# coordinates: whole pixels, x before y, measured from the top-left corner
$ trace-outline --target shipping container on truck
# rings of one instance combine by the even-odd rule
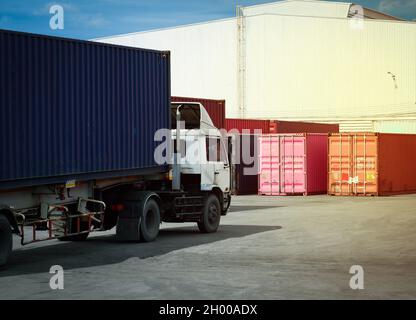
[[[259,187],[258,192],[262,195],[294,195],[299,194],[306,195],[326,193],[327,187],[327,134],[311,133],[301,133],[299,134],[276,134],[262,135],[259,139],[259,147],[260,151],[259,160]]]
[[[364,133],[342,133],[338,134],[330,134],[328,140],[328,194],[343,196],[377,196],[416,193],[416,135],[408,134]]]
[[[201,232],[215,232],[219,225],[221,214],[225,214],[230,203],[230,170],[226,142],[201,103],[180,102],[170,103],[170,53],[166,52],[10,31],[0,29],[0,262],[3,266],[9,258],[12,250],[12,234],[19,236],[23,245],[51,239],[75,241],[85,240],[90,232],[108,230],[116,226],[116,238],[121,241],[152,241],[158,236],[160,222],[196,222]],[[190,148],[197,151],[201,157],[193,157],[185,152]],[[177,121],[185,121],[185,128],[179,128]],[[224,150],[218,157],[214,151]]]
[[[225,123],[225,116],[226,100],[220,100],[201,98],[190,97],[186,97],[172,96],[171,99],[172,102],[188,102],[201,103],[204,107],[208,113],[215,127],[222,130],[225,126],[224,121]]]

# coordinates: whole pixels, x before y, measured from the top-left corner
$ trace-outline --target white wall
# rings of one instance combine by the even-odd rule
[[[351,29],[351,20],[267,15],[257,17],[247,18],[247,103],[246,118],[304,119],[347,118],[396,116],[411,112],[416,114],[416,24],[396,22],[365,21],[362,29]],[[392,72],[396,77],[397,89],[391,75],[387,72]]]

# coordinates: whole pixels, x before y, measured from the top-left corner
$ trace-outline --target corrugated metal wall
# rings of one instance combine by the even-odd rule
[[[389,133],[397,133],[416,134],[416,119],[414,120],[385,120],[375,121],[374,124],[374,131],[376,132]]]
[[[304,120],[321,122],[322,119],[350,118],[354,119],[364,117],[370,120],[384,117],[415,114],[416,82],[416,23],[384,21],[365,20],[361,29],[354,29],[350,19],[336,19],[264,15],[246,18],[246,108],[245,117],[250,118]]]
[[[169,53],[106,45],[96,43],[5,31],[0,31],[0,140],[1,144],[0,163],[0,185],[25,185],[44,178],[59,177],[60,181],[86,174],[97,176],[124,175],[126,171],[150,168],[161,168],[155,163],[153,150],[158,144],[154,140],[154,132],[160,128],[170,128],[170,82]]]

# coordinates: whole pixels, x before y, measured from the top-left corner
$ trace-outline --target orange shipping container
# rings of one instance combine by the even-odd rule
[[[329,135],[328,144],[328,167],[328,194],[333,195],[388,195],[412,193],[416,193],[416,135],[371,133],[341,133]]]

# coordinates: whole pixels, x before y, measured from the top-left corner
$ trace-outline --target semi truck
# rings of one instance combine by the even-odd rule
[[[229,143],[213,124],[202,104],[185,101],[170,102],[170,52],[165,52],[4,30],[0,31],[0,265],[6,265],[12,253],[13,237],[19,237],[22,245],[54,239],[65,241],[84,241],[91,232],[115,229],[117,240],[132,242],[150,242],[157,238],[161,222],[195,222],[202,233],[216,232],[222,215],[226,214],[231,202],[230,183]]]

